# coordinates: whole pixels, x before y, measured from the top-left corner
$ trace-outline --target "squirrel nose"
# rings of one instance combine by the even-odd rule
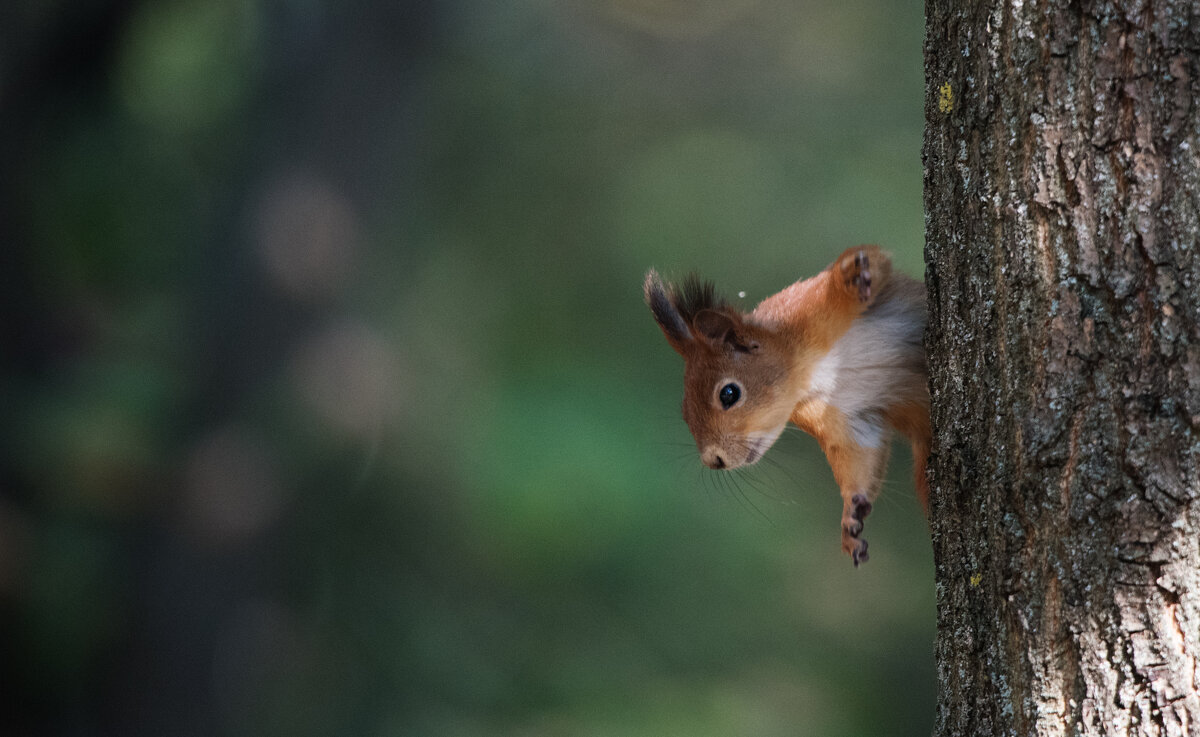
[[[715,470],[725,469],[726,465],[725,461],[716,449],[710,449],[705,451],[702,457],[702,461],[709,467]]]

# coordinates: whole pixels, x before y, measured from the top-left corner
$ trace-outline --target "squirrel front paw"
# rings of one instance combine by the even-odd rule
[[[872,505],[866,496],[860,493],[852,496],[844,505],[842,521],[842,547],[844,552],[851,556],[853,563],[855,567],[869,559],[867,551],[868,545],[866,540],[860,538],[863,528],[864,520],[872,510]]]
[[[860,563],[866,562],[869,558],[868,551],[867,553],[868,544],[866,540],[858,540],[858,546],[851,554],[853,563],[856,568],[858,567]]]
[[[864,539],[853,537],[843,530],[842,539],[842,551],[852,558],[853,565],[857,568],[860,563],[866,562],[869,558],[867,550],[868,548],[868,542]]]

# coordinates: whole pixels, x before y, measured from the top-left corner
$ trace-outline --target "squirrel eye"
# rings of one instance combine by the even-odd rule
[[[721,388],[718,395],[719,400],[723,408],[727,409],[734,405],[739,399],[741,395],[741,390],[736,384],[730,383]]]

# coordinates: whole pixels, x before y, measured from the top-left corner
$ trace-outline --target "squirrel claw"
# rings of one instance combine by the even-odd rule
[[[860,564],[869,560],[869,556],[867,551],[868,545],[867,540],[860,540],[858,544],[851,554],[854,567],[857,568]]]
[[[859,301],[864,303],[870,300],[871,294],[871,276],[869,268],[869,259],[865,250],[860,249],[855,256],[855,269],[856,273],[851,282],[857,287]]]
[[[855,566],[868,560],[867,547],[867,542],[860,537],[864,526],[864,520],[872,510],[872,505],[865,494],[860,493],[852,496],[845,506],[842,521],[842,540],[843,550],[851,556]]]
[[[860,303],[869,303],[872,296],[872,277],[870,267],[870,259],[866,248],[860,248],[855,251],[852,258],[847,253],[842,262],[841,269],[847,290],[854,294]]]

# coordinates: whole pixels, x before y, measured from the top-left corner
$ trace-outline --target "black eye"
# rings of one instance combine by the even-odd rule
[[[741,390],[736,384],[730,383],[720,389],[718,397],[723,408],[727,409],[734,405],[739,399],[741,395]]]

